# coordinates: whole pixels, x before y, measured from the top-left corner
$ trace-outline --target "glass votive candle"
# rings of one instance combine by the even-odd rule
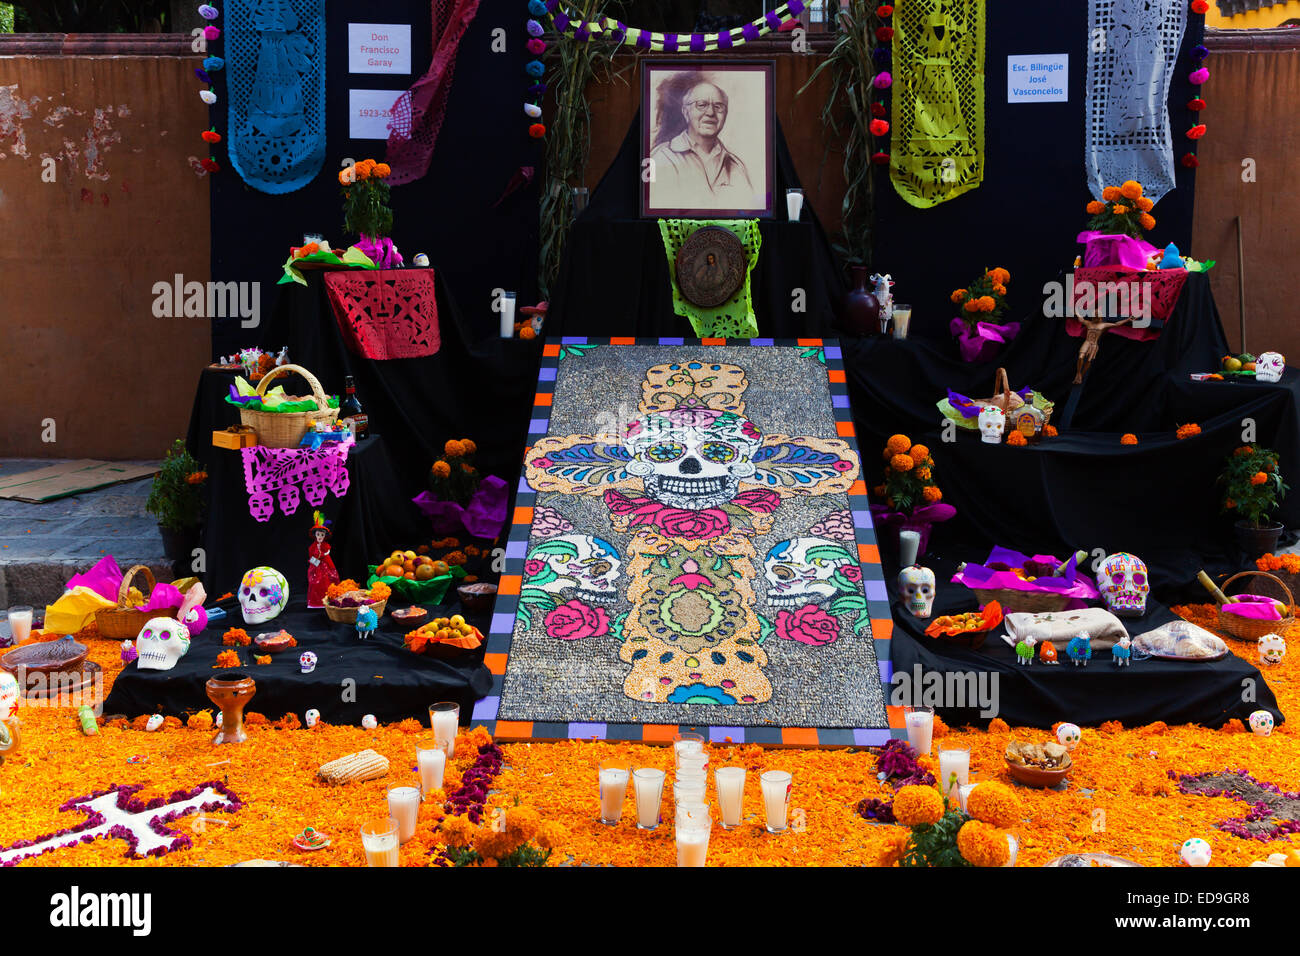
[[[787,829],[790,794],[792,787],[792,776],[789,772],[773,770],[764,772],[760,778],[761,788],[765,804],[766,818],[766,827],[769,833],[781,833]]]
[[[720,825],[726,830],[740,825],[743,809],[743,795],[746,772],[744,767],[736,766],[722,766],[714,771],[715,786],[720,817]]]
[[[706,780],[702,773],[697,777],[683,777],[679,774],[674,782],[673,789],[675,804],[680,805],[684,803],[704,803],[706,798]]]
[[[796,221],[800,219],[804,200],[804,194],[802,189],[798,188],[791,188],[786,190],[787,202],[787,210],[789,220]]]
[[[932,747],[934,713],[931,707],[908,707],[905,711],[905,721],[908,743],[920,755],[929,755]]]
[[[8,619],[13,643],[19,644],[27,640],[30,636],[33,617],[33,607],[24,605],[9,607]]]
[[[599,770],[600,822],[612,826],[617,824],[621,819],[628,781],[630,776],[629,769],[625,763],[613,761],[606,761],[601,764]]]
[[[677,867],[704,867],[706,863],[709,839],[711,831],[711,821],[706,812],[702,818],[694,818],[684,822],[680,819],[676,823],[675,832],[678,858]]]
[[[677,760],[677,771],[679,775],[684,772],[689,773],[693,772],[706,773],[709,760],[707,752],[702,750],[698,752],[690,752],[680,755]]]
[[[905,304],[894,304],[892,308],[893,330],[893,337],[900,340],[907,339],[913,306]]]
[[[704,753],[704,739],[702,735],[694,733],[678,733],[674,739],[674,758],[680,768],[680,760],[683,755]]]
[[[637,810],[637,829],[654,830],[658,825],[666,772],[656,768],[638,768],[632,772]]]
[[[678,804],[675,810],[675,825],[700,825],[705,820],[709,819],[709,809],[707,804],[701,801],[689,801]]]
[[[504,292],[499,304],[500,312],[500,334],[502,338],[513,338],[516,309],[516,292]]]
[[[421,796],[420,789],[412,783],[398,783],[387,786],[387,799],[390,817],[398,824],[398,838],[400,843],[405,843],[413,837],[416,827]]]
[[[399,847],[398,824],[396,820],[384,816],[367,822],[359,829],[368,867],[399,867]]]
[[[432,793],[442,788],[446,764],[446,754],[441,744],[434,738],[424,738],[417,743],[417,765],[420,777],[423,796],[427,799]]]
[[[920,532],[913,530],[900,530],[899,535],[900,563],[903,568],[910,567],[916,564],[919,556]]]
[[[454,756],[455,748],[455,742],[459,725],[459,704],[452,702],[440,702],[430,706],[429,711],[431,728],[437,741],[444,748],[448,761]]]
[[[951,798],[954,789],[969,782],[969,767],[970,753],[968,749],[944,749],[939,752],[939,782],[941,792]]]
[[[1008,867],[1014,867],[1016,862],[1018,850],[1018,840],[1013,834],[1007,834],[1007,838],[1009,847],[1009,857],[1008,862],[1003,866]]]
[[[965,812],[967,807],[967,801],[970,794],[978,784],[970,783],[957,786],[957,795],[959,804],[962,811]]]

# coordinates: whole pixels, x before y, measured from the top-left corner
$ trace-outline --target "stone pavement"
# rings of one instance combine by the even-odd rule
[[[136,564],[148,565],[160,581],[172,580],[170,564],[165,559],[162,541],[155,519],[144,510],[152,480],[147,478],[41,504],[0,499],[0,609],[19,604],[33,605],[39,612],[62,593],[65,581],[74,574],[91,567],[106,554],[112,554],[123,571]],[[0,459],[0,477],[57,464],[57,460]]]

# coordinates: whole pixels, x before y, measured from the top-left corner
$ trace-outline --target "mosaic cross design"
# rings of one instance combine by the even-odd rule
[[[857,454],[838,347],[818,340],[752,340],[726,346],[725,340],[566,339],[546,346],[531,434],[537,437],[526,455],[505,570],[486,652],[495,690],[476,707],[475,718],[501,739],[589,738],[667,740],[682,726],[705,727],[714,739],[775,744],[880,745],[894,735],[884,703],[891,621]]]

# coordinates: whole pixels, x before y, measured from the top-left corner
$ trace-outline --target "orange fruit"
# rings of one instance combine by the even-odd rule
[[[416,558],[416,551],[408,550],[402,553],[405,559],[412,560]]]
[[[442,628],[436,632],[436,639],[444,641],[449,639],[453,636],[451,631],[446,628]]]
[[[403,577],[408,580],[414,580],[415,578],[414,572],[408,572],[403,573]]]
[[[404,569],[409,572],[413,572],[415,569],[415,563],[413,559],[406,559],[403,563]]]
[[[416,580],[421,581],[431,580],[434,576],[434,572],[432,566],[428,564],[421,564],[414,573]]]
[[[440,576],[448,574],[450,569],[448,564],[444,561],[439,560],[431,562],[436,576]]]

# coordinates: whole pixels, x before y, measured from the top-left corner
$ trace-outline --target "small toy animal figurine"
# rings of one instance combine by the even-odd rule
[[[1066,652],[1076,667],[1081,664],[1086,667],[1092,653],[1089,634],[1081,633],[1068,641]]]
[[[880,320],[882,331],[886,329],[892,317],[892,306],[893,298],[891,289],[895,284],[890,274],[873,274],[870,279],[874,284],[874,294],[880,306]]]
[[[1050,641],[1044,641],[1041,645],[1039,651],[1039,658],[1042,663],[1055,665],[1059,664],[1058,655],[1053,643]]]
[[[1165,269],[1184,268],[1184,263],[1177,245],[1173,243],[1169,243],[1164,250],[1163,256],[1158,265],[1158,269]]]
[[[359,639],[365,640],[376,630],[378,622],[378,616],[372,607],[364,606],[358,609],[355,625],[357,633]]]
[[[1035,638],[1031,637],[1027,637],[1019,641],[1015,647],[1015,651],[1017,658],[1017,664],[1028,666],[1032,666],[1033,654],[1033,649],[1037,642]]]
[[[1131,639],[1126,635],[1112,646],[1112,661],[1115,666],[1122,667],[1129,666],[1131,659]]]
[[[280,350],[275,359],[275,364],[277,367],[289,364],[287,352],[287,345]]]

